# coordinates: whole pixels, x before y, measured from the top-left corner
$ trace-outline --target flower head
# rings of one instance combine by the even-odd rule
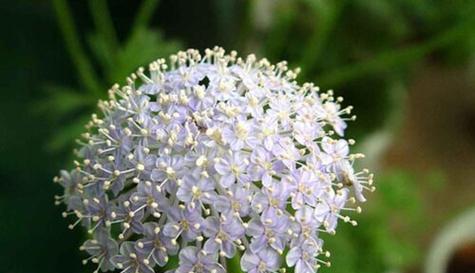
[[[110,89],[108,100],[99,102],[102,115],[93,115],[81,140],[75,169],[63,172],[54,180],[64,187],[64,195],[56,197],[56,203],[66,203],[68,211],[63,216],[75,215],[77,219],[70,227],[84,225],[92,236],[81,248],[91,256],[88,260],[98,264],[97,271],[120,270],[124,272],[152,272],[168,264],[169,257],[178,255],[177,273],[226,272],[226,260],[239,256],[242,270],[253,273],[274,272],[285,265],[295,268],[296,273],[312,273],[322,264],[329,263],[319,258],[323,251],[323,242],[318,235],[322,232],[334,233],[339,220],[357,224],[343,212],[361,210],[353,205],[356,201],[365,201],[364,192],[372,189],[372,175],[367,170],[355,171],[353,162],[362,156],[349,151],[354,141],[342,138],[352,107],[341,107],[342,98],[335,98],[332,91],[322,92],[311,83],[298,85],[295,79],[299,70],[289,70],[285,61],[272,66],[266,59],[258,60],[252,54],[243,60],[233,51],[227,54],[219,47],[205,51],[203,56],[196,50],[189,50],[172,55],[168,63],[162,59],[152,62],[147,76],[142,68],[128,78],[126,87],[115,85]]]

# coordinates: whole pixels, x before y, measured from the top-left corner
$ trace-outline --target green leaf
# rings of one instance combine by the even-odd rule
[[[108,80],[110,85],[111,79],[111,72],[113,72],[115,68],[114,66],[117,61],[118,56],[117,56],[116,52],[109,50],[109,46],[107,44],[106,38],[98,33],[94,33],[89,35],[87,40],[92,53],[98,62],[102,69],[104,76]]]
[[[244,273],[241,268],[240,263],[241,255],[237,252],[235,256],[230,259],[227,259],[227,273]]]
[[[126,43],[123,48],[119,51],[117,61],[113,71],[111,71],[111,83],[118,82],[123,82],[126,76],[135,71],[139,67],[145,65],[158,58],[167,56],[174,52],[176,52],[180,46],[178,42],[168,41],[164,40],[160,32],[146,29],[139,29]]]
[[[67,48],[78,73],[80,82],[86,89],[86,90],[92,94],[100,94],[101,90],[99,81],[97,78],[92,65],[88,58],[88,57],[81,45],[79,36],[76,28],[74,24],[70,9],[65,0],[53,0],[52,2],[55,11],[59,26],[61,31]]]
[[[327,259],[333,264],[328,268],[324,266],[318,271],[324,273],[356,273],[356,261],[359,257],[361,255],[358,251],[358,245],[356,244],[350,229],[354,227],[346,227],[342,225],[339,227],[336,235],[322,235],[325,242],[324,246],[325,250],[330,251],[331,257]]]
[[[97,34],[102,37],[108,52],[109,51],[112,54],[114,54],[118,47],[118,40],[116,36],[116,32],[108,9],[106,0],[89,0],[89,6],[95,25],[97,29]]]
[[[60,118],[66,115],[92,105],[95,103],[93,98],[88,94],[81,94],[81,92],[75,89],[67,87],[59,86],[55,86],[53,85],[45,87],[45,89],[47,94],[45,98],[40,101],[35,103],[33,106],[34,111],[39,113],[43,113],[49,115],[53,117]]]
[[[62,150],[66,147],[72,146],[74,140],[80,136],[85,130],[84,126],[90,119],[88,115],[84,115],[73,121],[69,123],[63,127],[58,129],[57,133],[51,137],[51,140],[47,144],[47,148],[48,148],[54,151],[58,151]]]
[[[143,0],[141,5],[135,17],[135,20],[133,24],[131,32],[131,36],[135,36],[141,29],[145,29],[150,21],[155,10],[159,2],[158,0]]]
[[[321,56],[324,48],[328,41],[333,29],[334,29],[338,22],[338,20],[346,3],[344,0],[338,0],[334,1],[308,1],[314,13],[315,22],[313,31],[310,35],[310,37],[304,47],[302,56],[299,62],[302,69],[302,73],[308,73],[312,66],[316,64]],[[303,78],[307,74],[302,74]]]

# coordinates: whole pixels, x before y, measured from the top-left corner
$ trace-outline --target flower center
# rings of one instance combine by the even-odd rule
[[[238,165],[234,164],[232,164],[231,167],[231,172],[236,176],[240,173],[240,169]]]
[[[267,267],[267,265],[262,261],[260,261],[258,265],[258,271],[261,272],[265,272]]]
[[[190,225],[189,226],[189,222],[187,220],[183,220],[180,222],[180,226],[184,229],[182,230],[188,230]]]
[[[232,201],[232,209],[237,212],[240,210],[241,206],[241,204],[237,201]]]
[[[244,139],[247,138],[248,134],[248,131],[246,127],[243,123],[238,123],[235,129],[236,137],[240,139]]]
[[[192,192],[193,198],[198,199],[199,199],[202,193],[202,192],[197,186],[193,186],[192,188]]]

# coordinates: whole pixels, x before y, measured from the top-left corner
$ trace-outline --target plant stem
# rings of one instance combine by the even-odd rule
[[[95,24],[100,34],[104,36],[107,43],[108,50],[112,53],[115,53],[119,45],[115,30],[107,4],[106,0],[89,0],[89,7]]]
[[[236,27],[236,14],[237,10],[235,1],[229,0],[214,0],[213,3],[215,10],[220,11],[216,14],[218,34],[218,39],[219,43],[226,48],[233,44],[235,44],[237,41],[235,33]],[[242,22],[246,22],[245,18]]]
[[[241,256],[238,250],[235,255],[235,256],[230,259],[227,259],[225,264],[227,269],[227,273],[243,273],[243,271],[241,269],[240,262]]]
[[[252,23],[253,17],[252,19],[253,14],[252,13],[255,8],[255,1],[251,0],[250,0],[243,1],[244,10],[243,13],[241,20],[242,20],[241,24],[239,24],[238,29],[238,39],[234,41],[238,44],[238,48],[244,52],[242,53],[246,53],[247,48],[248,44],[246,44],[250,41],[246,38],[251,36],[251,34],[253,22]]]
[[[345,82],[359,78],[369,74],[378,72],[388,68],[392,68],[403,65],[413,60],[421,58],[437,49],[447,45],[455,41],[459,38],[463,36],[467,27],[465,24],[461,24],[435,37],[424,43],[411,46],[397,50],[391,50],[387,52],[383,52],[376,56],[362,62],[350,65],[346,67],[338,68],[333,71],[326,73],[317,78],[321,86],[337,86]]]
[[[275,12],[279,12],[278,17],[279,18],[276,22],[271,31],[268,38],[264,42],[264,50],[267,54],[270,59],[276,59],[281,58],[286,46],[288,45],[288,38],[294,23],[298,14],[295,5],[289,4],[281,10]],[[277,13],[273,16],[277,17]]]
[[[346,1],[340,0],[339,1],[319,2],[312,7],[314,11],[315,21],[315,29],[308,40],[307,44],[305,45],[303,54],[299,63],[303,73],[308,72],[320,57],[323,49],[327,42],[330,35],[336,24]],[[301,76],[305,78],[305,75]]]
[[[146,27],[149,23],[154,12],[159,2],[158,0],[144,0],[139,8],[139,9],[132,27],[131,34],[132,38],[141,29]]]
[[[71,13],[68,6],[64,0],[52,0],[53,5],[61,32],[68,51],[78,72],[81,83],[92,95],[100,97],[101,93],[100,84],[95,75],[93,68],[80,44],[79,38],[71,16]]]

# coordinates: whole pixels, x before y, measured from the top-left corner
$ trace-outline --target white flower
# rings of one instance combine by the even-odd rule
[[[170,62],[160,59],[150,64],[149,75],[141,68],[127,79],[127,86],[112,86],[108,100],[99,103],[103,116],[93,115],[81,140],[76,167],[69,172],[62,171],[56,181],[64,187],[64,195],[57,197],[57,203],[65,202],[68,210],[63,216],[75,215],[77,219],[70,227],[82,224],[95,238],[87,241],[81,249],[86,250],[101,271],[119,269],[123,272],[152,272],[168,263],[168,256],[179,256],[177,273],[202,272],[226,273],[224,260],[240,252],[242,269],[250,273],[277,272],[283,260],[298,273],[314,273],[319,264],[328,264],[317,256],[323,253],[320,232],[334,233],[339,219],[355,224],[344,212],[361,210],[348,201],[365,201],[364,190],[373,190],[372,176],[367,170],[355,171],[353,162],[363,155],[350,153],[352,141],[336,138],[333,130],[342,137],[352,107],[341,108],[331,91],[323,93],[310,82],[299,86],[295,80],[297,72],[288,69],[286,61],[272,66],[266,59],[258,60],[253,54],[244,59],[238,57],[236,51],[226,54],[222,48],[207,49],[203,58],[197,50],[182,51],[170,57]],[[279,258],[288,249],[285,259]]]

